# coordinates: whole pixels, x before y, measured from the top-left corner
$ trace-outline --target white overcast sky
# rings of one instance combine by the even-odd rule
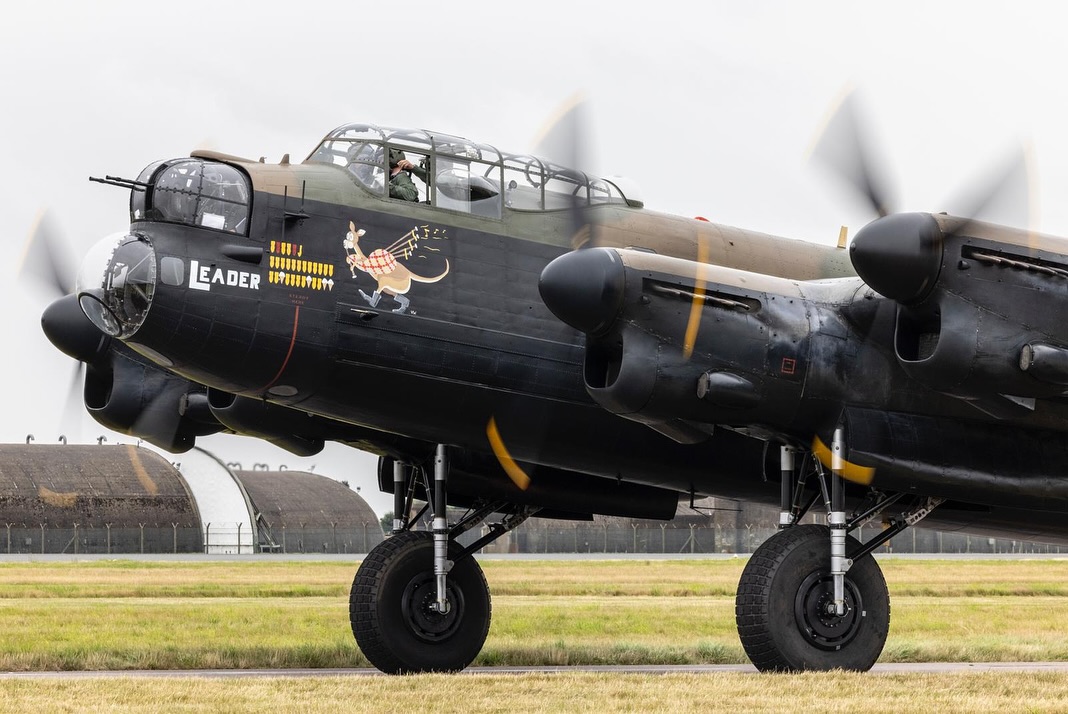
[[[593,173],[625,175],[641,185],[648,207],[812,241],[833,242],[842,223],[854,232],[872,216],[843,186],[805,158],[829,110],[847,87],[855,87],[893,178],[901,210],[944,210],[1022,140],[1033,146],[1037,229],[1068,236],[1068,41],[1068,12],[1061,3],[865,2],[454,2],[64,2],[37,0],[6,14],[0,34],[0,210],[6,234],[1,288],[7,307],[0,403],[0,442],[53,441],[61,430],[88,442],[104,431],[86,416],[78,427],[63,423],[65,396],[73,364],[45,341],[37,320],[49,298],[17,280],[19,257],[38,216],[46,209],[70,246],[73,262],[99,238],[128,226],[126,192],[86,181],[91,174],[135,177],[146,164],[203,147],[276,161],[287,152],[300,161],[328,130],[352,120],[454,133],[513,152],[530,151],[547,120],[577,92],[586,95],[591,128]],[[202,444],[226,459],[304,467],[351,481],[380,513],[391,506],[376,491],[366,458],[348,458],[344,448],[305,461],[230,437],[213,437]]]

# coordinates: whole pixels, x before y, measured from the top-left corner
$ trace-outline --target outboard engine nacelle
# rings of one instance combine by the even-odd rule
[[[850,256],[858,273],[871,288],[898,303],[893,349],[901,368],[912,378],[930,388],[964,398],[979,398],[997,394],[1028,398],[1052,397],[1065,392],[1068,384],[1068,345],[1059,344],[1053,336],[1063,333],[1060,323],[1068,303],[1068,267],[1057,254],[1041,247],[1052,239],[1009,228],[940,215],[922,214],[897,214],[878,219],[859,231],[850,247]]]

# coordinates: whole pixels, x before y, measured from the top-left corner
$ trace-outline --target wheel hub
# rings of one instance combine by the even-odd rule
[[[845,580],[845,614],[837,615],[834,611],[834,588],[832,575],[817,572],[811,574],[802,583],[795,598],[795,620],[803,636],[813,645],[824,650],[838,650],[856,637],[865,616],[861,595],[849,579]]]
[[[447,587],[447,596],[450,607],[447,613],[437,612],[437,593],[434,575],[425,573],[417,576],[411,580],[405,589],[400,602],[405,622],[415,636],[427,642],[438,642],[449,638],[458,630],[463,619],[464,603],[462,592],[449,583]]]

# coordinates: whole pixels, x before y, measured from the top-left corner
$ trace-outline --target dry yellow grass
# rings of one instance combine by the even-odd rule
[[[278,711],[325,712],[351,711],[522,712],[769,712],[796,711],[844,712],[875,711],[1001,712],[1068,711],[1068,677],[1053,674],[983,673],[928,675],[866,675],[837,673],[796,675],[702,674],[637,675],[633,674],[554,673],[510,675],[426,675],[406,677],[323,677],[305,678],[169,679],[145,678],[0,681],[0,712],[211,712]]]

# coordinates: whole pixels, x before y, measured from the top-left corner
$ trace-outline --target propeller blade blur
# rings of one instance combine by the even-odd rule
[[[581,94],[576,94],[564,103],[555,115],[548,120],[534,144],[534,155],[580,170],[586,170],[589,166],[590,161],[588,137],[589,137],[586,102],[585,97]]]
[[[27,242],[19,271],[19,278],[34,283],[53,297],[59,297],[71,293],[74,288],[76,267],[73,255],[60,236],[54,220],[48,212],[42,212],[38,218]]]
[[[592,157],[587,104],[584,94],[578,93],[566,101],[557,112],[546,124],[535,143],[534,155],[569,169],[573,172],[585,172],[588,176],[594,162]],[[592,238],[592,218],[585,197],[574,194],[571,208],[571,224],[572,246],[580,247]],[[574,178],[577,186],[585,183],[585,177],[579,175]]]
[[[962,232],[971,221],[987,221],[1027,229],[1035,225],[1037,192],[1034,188],[1036,180],[1030,144],[1022,143],[1007,151],[1005,157],[983,176],[972,182],[967,192],[946,203],[949,214],[967,219],[955,232]]]
[[[61,421],[61,433],[67,436],[69,440],[75,443],[81,443],[81,417],[85,413],[83,397],[83,380],[86,367],[84,362],[75,362],[70,382],[67,389]]]
[[[895,202],[890,191],[891,182],[887,178],[887,171],[883,162],[878,159],[873,149],[874,145],[866,126],[860,117],[858,101],[854,92],[847,93],[830,115],[812,148],[809,158],[827,167],[862,198],[873,213],[880,217],[893,213]]]

